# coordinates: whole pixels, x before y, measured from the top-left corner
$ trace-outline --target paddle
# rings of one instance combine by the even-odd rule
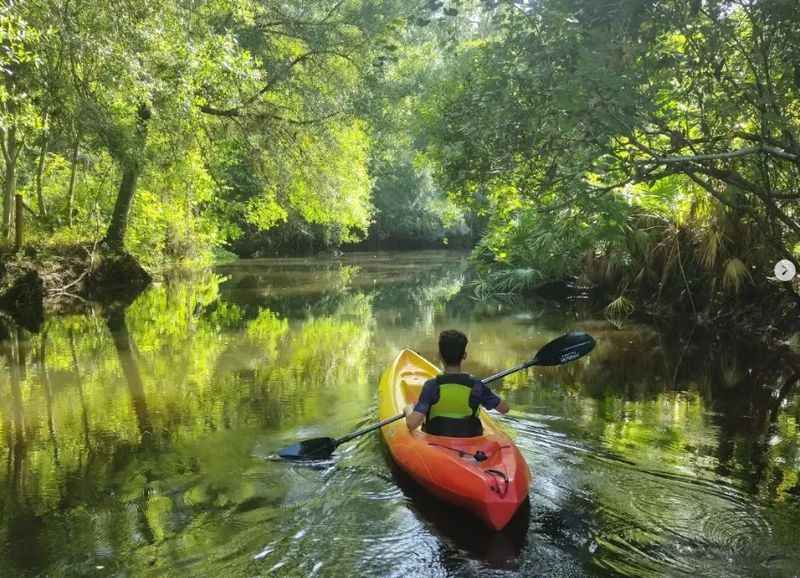
[[[589,353],[595,347],[595,341],[589,334],[582,332],[572,332],[564,335],[548,343],[540,349],[532,359],[519,365],[492,375],[482,380],[485,385],[508,375],[535,365],[548,366],[562,365],[577,359]],[[380,428],[403,418],[404,414],[402,413],[356,431],[337,439],[327,437],[310,439],[280,450],[277,454],[282,458],[292,460],[304,460],[323,459],[329,457],[338,446],[355,438]]]

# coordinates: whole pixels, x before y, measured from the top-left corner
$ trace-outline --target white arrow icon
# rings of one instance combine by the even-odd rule
[[[797,272],[794,263],[787,259],[783,259],[776,264],[774,269],[775,277],[781,281],[787,282],[793,280]]]

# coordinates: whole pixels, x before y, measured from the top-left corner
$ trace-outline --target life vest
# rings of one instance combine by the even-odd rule
[[[474,437],[482,434],[482,426],[477,416],[479,405],[470,405],[470,398],[475,382],[466,374],[443,374],[435,378],[439,391],[439,400],[429,408],[423,430],[428,434],[455,437]]]

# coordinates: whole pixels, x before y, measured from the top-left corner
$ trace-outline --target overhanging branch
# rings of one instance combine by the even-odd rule
[[[232,118],[241,116],[245,116],[243,111],[257,102],[265,95],[272,91],[282,81],[286,79],[294,67],[316,56],[328,56],[340,58],[352,63],[350,55],[334,50],[311,50],[292,59],[287,65],[280,75],[265,83],[263,87],[237,105],[229,108],[220,108],[209,105],[204,105],[199,108],[201,112],[214,116]]]
[[[763,146],[754,147],[719,153],[704,154],[687,156],[679,156],[657,157],[642,162],[641,164],[664,164],[687,163],[700,162],[718,160],[726,160],[764,153],[787,160],[796,161],[800,160],[800,157],[775,146],[761,145]]]

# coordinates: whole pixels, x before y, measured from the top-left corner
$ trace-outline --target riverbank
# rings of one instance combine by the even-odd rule
[[[103,251],[97,245],[76,244],[59,247],[43,247],[29,246],[17,253],[6,252],[0,253],[0,311],[24,328],[35,332],[41,326],[46,312],[63,313],[74,309],[87,302],[128,304],[145,288],[151,283],[152,277],[130,253]]]
[[[503,291],[481,291],[487,272],[481,277],[474,261],[465,273],[467,282],[461,291],[474,292],[480,299],[490,301],[498,295],[514,298],[538,298],[555,302],[583,301],[595,315],[604,316],[617,327],[633,322],[642,322],[674,333],[676,329],[686,336],[703,335],[710,339],[735,332],[768,346],[800,348],[800,296],[792,291],[790,285],[766,281],[733,298],[700,290],[695,286],[693,296],[683,293],[673,301],[654,290],[643,288],[622,300],[613,298],[616,286],[594,282],[588,277],[573,277],[566,280],[545,280],[535,283],[526,282],[525,272],[506,271],[506,279],[517,280],[517,284],[508,281]],[[5,314],[22,327],[35,331],[41,324],[46,312],[63,313],[82,308],[87,302],[129,304],[154,278],[131,254],[103,252],[97,245],[85,243],[53,247],[29,246],[19,253],[0,252],[0,315]],[[328,258],[332,264],[358,258],[358,252],[349,251],[323,254],[317,258]],[[221,262],[236,262],[236,255],[223,251]],[[465,255],[464,249],[447,249],[460,259]],[[793,286],[800,291],[800,279]],[[400,251],[404,256],[415,252]]]
[[[575,276],[562,279],[544,279],[533,269],[513,269],[482,265],[473,261],[472,282],[480,298],[542,299],[562,303],[581,300],[596,314],[604,317],[619,328],[634,321],[690,335],[695,333],[711,336],[733,333],[744,335],[768,345],[800,342],[800,276],[792,283],[782,283],[766,277],[757,281],[751,275],[749,284],[736,292],[723,290],[711,277],[695,277],[684,283],[672,285],[643,282],[641,274],[634,283],[629,274],[618,272],[611,276],[579,271]]]

